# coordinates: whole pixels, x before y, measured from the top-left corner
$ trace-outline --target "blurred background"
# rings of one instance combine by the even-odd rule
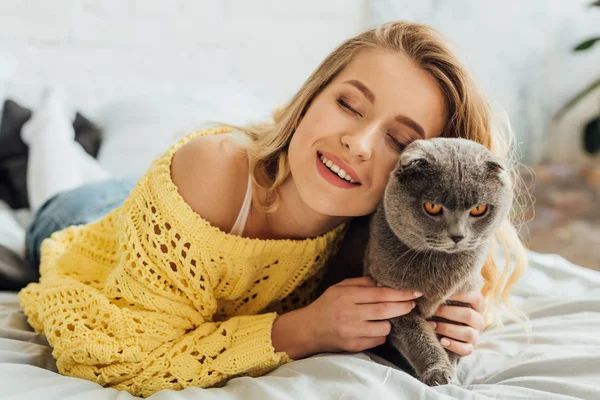
[[[428,23],[445,35],[498,109],[504,109],[511,120],[518,144],[520,160],[531,168],[522,170],[525,183],[538,202],[524,206],[529,221],[521,233],[533,250],[560,254],[573,262],[600,270],[600,42],[594,45],[594,38],[600,37],[600,5],[582,0],[477,1],[401,0],[252,0],[0,0],[0,97],[3,102],[0,142],[0,197],[15,190],[15,154],[8,165],[2,161],[2,136],[19,129],[35,108],[45,87],[61,88],[65,94],[69,113],[79,113],[81,126],[96,133],[85,148],[116,176],[142,173],[152,160],[176,137],[208,120],[241,123],[266,118],[271,110],[291,97],[320,61],[344,39],[384,22],[401,19]],[[5,208],[21,209],[27,206],[14,197],[5,201]],[[573,49],[583,43],[581,52]]]

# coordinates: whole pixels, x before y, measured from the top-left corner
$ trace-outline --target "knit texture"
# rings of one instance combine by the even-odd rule
[[[259,376],[292,359],[284,353],[275,352],[271,340],[272,323],[278,314],[308,304],[323,271],[324,262],[338,249],[344,230],[343,224],[319,237],[302,240],[268,240],[244,238],[223,232],[194,212],[181,196],[171,178],[170,168],[173,155],[184,144],[198,136],[223,133],[229,130],[221,128],[192,133],[182,139],[154,162],[122,205],[94,223],[65,228],[43,241],[41,250],[40,281],[29,285],[19,293],[19,300],[33,329],[46,335],[60,372],[145,397],[163,389],[181,389],[188,386],[211,387],[239,375]]]

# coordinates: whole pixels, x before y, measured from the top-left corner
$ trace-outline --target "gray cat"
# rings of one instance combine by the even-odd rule
[[[409,314],[391,319],[392,331],[387,339],[412,365],[421,381],[430,386],[457,382],[455,368],[457,356],[442,347],[433,329],[426,321],[454,292],[480,289],[483,282],[480,272],[485,259],[490,239],[510,210],[513,196],[503,164],[486,148],[475,142],[463,139],[436,138],[429,140],[418,140],[409,145],[402,154],[396,168],[391,174],[384,196],[371,220],[369,239],[364,261],[364,272],[373,277],[379,285],[405,290],[418,290],[424,294],[416,301],[417,305]]]

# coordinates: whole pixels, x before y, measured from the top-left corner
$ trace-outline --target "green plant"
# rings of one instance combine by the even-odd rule
[[[600,78],[598,78],[589,85],[566,103],[556,114],[553,119],[557,119],[564,115],[571,107],[577,103],[588,94],[593,91],[600,86]],[[583,41],[573,48],[573,51],[578,52],[585,51],[591,48],[596,42],[600,42],[600,36],[596,36]],[[600,7],[600,0],[596,0],[589,4],[589,7]]]
[[[598,41],[600,41],[600,36],[596,36],[586,40],[577,45],[573,50],[576,51],[582,51],[586,50],[590,48]],[[598,0],[589,4],[589,7],[600,7],[600,0]]]
[[[587,124],[584,130],[583,142],[584,148],[589,154],[597,154],[600,150],[600,115]],[[596,36],[582,42],[574,48],[574,51],[584,51],[592,47],[596,42],[600,41],[600,36]],[[585,95],[600,86],[600,78],[582,92]],[[591,3],[589,7],[600,7],[600,0],[598,0]]]

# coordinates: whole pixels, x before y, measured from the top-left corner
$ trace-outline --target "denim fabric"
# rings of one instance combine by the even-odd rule
[[[49,237],[52,233],[73,225],[80,225],[94,222],[122,204],[127,197],[137,181],[137,178],[128,178],[124,179],[113,179],[86,185],[67,191],[59,193],[45,202],[35,214],[26,234],[26,259],[35,269],[39,269],[40,257],[40,247],[43,240]]]

